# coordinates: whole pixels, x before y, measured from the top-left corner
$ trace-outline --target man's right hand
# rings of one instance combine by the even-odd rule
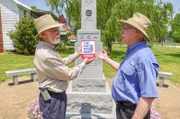
[[[95,58],[89,58],[91,59],[85,58],[84,61],[85,64],[88,64],[92,62]]]
[[[100,52],[96,53],[96,57],[98,57],[100,59],[105,61],[109,58],[106,51],[104,49],[103,52]]]

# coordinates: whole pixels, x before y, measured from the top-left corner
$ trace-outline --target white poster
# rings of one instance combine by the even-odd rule
[[[87,57],[88,58],[94,58],[95,56],[95,41],[93,40],[82,40],[82,57],[83,59]]]

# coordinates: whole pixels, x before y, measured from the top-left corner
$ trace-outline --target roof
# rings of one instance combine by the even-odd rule
[[[31,10],[33,9],[31,8],[26,5],[22,3],[17,0],[13,0],[17,5],[21,6],[26,9]]]
[[[57,16],[50,11],[43,10],[37,9],[32,9],[31,12],[40,16],[47,14],[51,14],[54,19],[57,20],[59,18]]]
[[[57,16],[50,11],[43,10],[37,9],[33,9],[30,7],[29,7],[26,5],[17,0],[13,0],[17,5],[22,7],[23,8],[32,12],[33,13],[39,15],[37,16],[41,16],[47,14],[51,14],[54,19],[56,20],[59,18]]]

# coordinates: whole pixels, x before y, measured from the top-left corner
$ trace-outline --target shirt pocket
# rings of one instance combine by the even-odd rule
[[[135,74],[135,66],[133,62],[127,62],[123,64],[120,69],[121,69],[122,72],[129,76],[131,76]]]

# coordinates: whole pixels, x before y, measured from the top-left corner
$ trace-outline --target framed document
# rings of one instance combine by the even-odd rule
[[[82,56],[83,60],[85,58],[94,58],[95,56],[95,41],[93,40],[82,40]]]

